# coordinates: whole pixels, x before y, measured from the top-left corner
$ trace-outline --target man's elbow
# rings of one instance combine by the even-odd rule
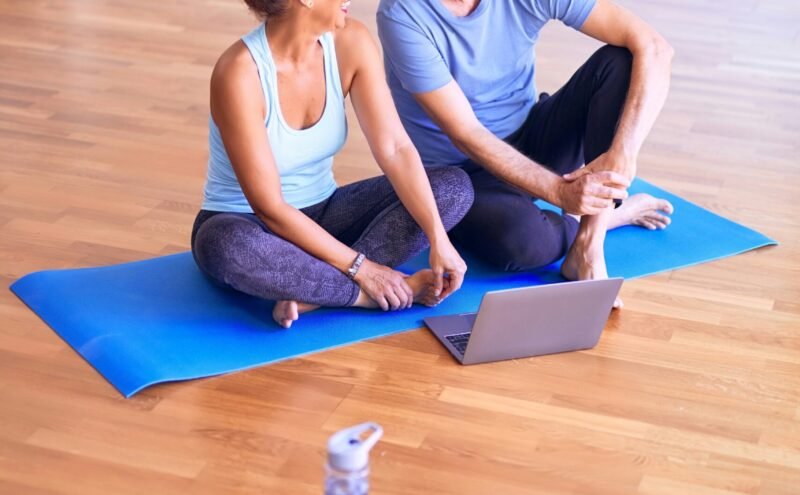
[[[675,50],[672,46],[666,39],[659,35],[656,42],[657,47],[656,49],[660,56],[666,60],[671,63],[673,59],[675,54]]]
[[[673,46],[664,38],[664,37],[657,33],[653,33],[639,39],[637,43],[637,51],[652,59],[662,61],[670,65],[675,53]]]

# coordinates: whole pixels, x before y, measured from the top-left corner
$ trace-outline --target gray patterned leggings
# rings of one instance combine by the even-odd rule
[[[248,294],[271,300],[292,300],[329,307],[352,306],[360,291],[358,285],[333,266],[312,256],[293,244],[273,234],[255,214],[200,210],[195,220],[191,242],[194,259],[201,270],[215,282]],[[338,188],[329,199],[301,210],[333,236],[376,263],[392,267],[402,264],[428,247],[428,241],[424,233],[402,205],[386,177],[378,176]],[[473,192],[469,176],[458,167],[439,167],[426,170],[443,224],[448,231],[465,216],[473,201]]]

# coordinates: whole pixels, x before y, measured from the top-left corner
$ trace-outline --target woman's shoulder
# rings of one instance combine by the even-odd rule
[[[334,40],[337,45],[341,44],[348,45],[360,43],[372,39],[371,35],[365,24],[351,17],[348,17],[345,22],[345,26],[336,30],[333,34]]]
[[[237,40],[222,53],[215,64],[212,74],[212,84],[215,79],[222,81],[233,78],[237,78],[248,74],[257,73],[257,69],[249,50],[242,40]]]
[[[345,26],[337,30],[332,34],[334,41],[339,68],[343,83],[343,88],[349,88],[349,82],[354,74],[366,64],[371,64],[372,60],[369,48],[377,46],[375,41],[368,28],[361,22],[355,19],[348,17]]]
[[[261,84],[257,68],[247,47],[242,41],[238,40],[222,53],[216,63],[212,72],[210,83],[210,94],[212,102],[212,114],[215,101],[223,101],[231,103],[235,101],[250,102],[253,98],[262,99]]]

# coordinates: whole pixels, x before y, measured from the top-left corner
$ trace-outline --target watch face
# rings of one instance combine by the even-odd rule
[[[347,274],[349,278],[353,279],[357,273],[359,269],[365,258],[365,254],[359,253],[351,266],[347,271]]]

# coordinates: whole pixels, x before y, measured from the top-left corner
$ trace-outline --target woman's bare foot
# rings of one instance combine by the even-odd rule
[[[305,303],[300,303],[296,301],[284,300],[286,301],[278,301],[275,305],[272,315],[274,320],[280,325],[285,328],[290,328],[293,322],[299,319],[299,315],[319,308],[319,306]]]
[[[420,304],[431,307],[438,305],[442,301],[435,291],[435,273],[430,269],[425,269],[417,272],[406,279],[414,294],[414,302]],[[445,276],[443,280],[443,290],[446,290],[448,286],[448,280]]]
[[[435,293],[435,289],[434,285],[435,275],[431,269],[423,269],[409,276],[405,279],[412,290],[414,303],[422,304],[430,307],[435,306],[441,301]],[[373,300],[362,290],[353,306],[364,308],[377,308],[378,304]],[[447,285],[447,279],[443,282]]]
[[[411,288],[414,296],[413,302],[431,307],[435,306],[441,301],[435,293],[435,275],[431,269],[423,269],[407,277],[406,281]],[[274,320],[284,328],[290,328],[293,323],[298,320],[301,314],[317,309],[321,306],[287,300],[275,303],[272,315]],[[352,306],[364,308],[378,308],[377,303],[360,290],[357,300]],[[447,278],[443,284],[447,285]]]
[[[637,225],[652,230],[663,229],[667,227],[671,221],[668,215],[672,214],[674,210],[670,202],[644,193],[639,193],[631,196],[625,200],[619,208],[615,209],[609,220],[608,230],[628,225]]]
[[[577,239],[568,252],[561,266],[561,273],[568,280],[586,280],[607,279],[608,275],[604,255],[602,249],[590,248],[585,248]],[[614,301],[613,308],[619,309],[624,306],[623,301],[618,297]]]

